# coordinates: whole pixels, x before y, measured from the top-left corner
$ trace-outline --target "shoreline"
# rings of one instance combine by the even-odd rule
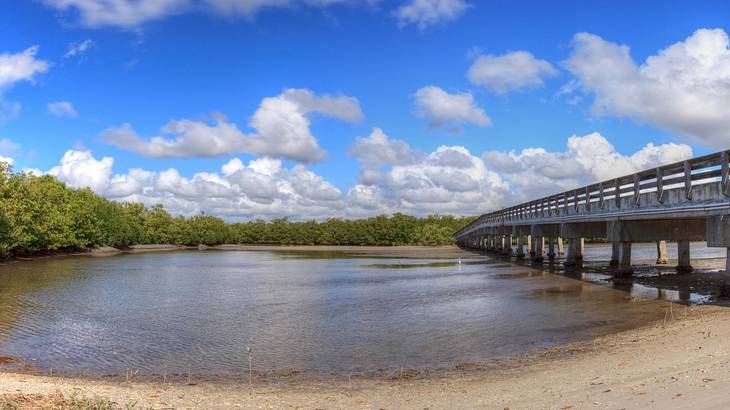
[[[51,253],[20,257],[14,256],[0,262],[0,266],[16,263],[47,259],[84,256],[89,257],[103,257],[124,254],[132,254],[152,252],[193,251],[260,251],[283,252],[309,252],[342,253],[358,256],[416,258],[453,259],[463,258],[474,259],[485,256],[477,252],[459,248],[455,245],[433,246],[407,245],[390,246],[316,245],[248,245],[226,244],[209,246],[205,245],[194,246],[167,244],[155,244],[153,245],[132,245],[126,248],[102,247],[83,250],[62,251]]]
[[[730,309],[714,306],[680,307],[676,304],[671,316],[645,326],[592,339],[540,349],[488,366],[471,365],[433,372],[423,378],[407,373],[386,378],[339,377],[319,380],[280,379],[263,381],[258,378],[250,387],[246,378],[234,381],[223,381],[177,378],[166,382],[136,379],[96,378],[36,375],[6,371],[0,372],[0,396],[16,393],[50,395],[58,391],[65,395],[78,394],[82,396],[107,398],[121,406],[134,402],[139,406],[158,408],[164,407],[249,408],[271,407],[328,408],[535,408],[564,408],[600,405],[604,407],[675,407],[680,403],[704,403],[722,407],[719,403],[730,403],[730,397],[724,393],[730,385],[726,370],[730,365],[730,354],[726,351],[724,342],[730,335]]]

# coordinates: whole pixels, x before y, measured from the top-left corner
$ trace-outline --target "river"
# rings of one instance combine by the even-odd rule
[[[447,368],[463,363],[485,363],[538,348],[632,328],[663,317],[665,308],[655,298],[676,299],[680,296],[635,285],[629,289],[616,289],[603,280],[609,276],[588,266],[581,280],[490,257],[464,260],[367,257],[336,253],[253,251],[177,251],[117,255],[105,257],[70,257],[43,259],[0,266],[0,355],[21,358],[37,370],[90,375],[121,374],[131,370],[150,375],[169,374],[238,375],[248,373],[250,358],[254,369],[261,372],[286,372],[360,374],[397,369]],[[588,247],[585,255],[601,259],[606,247]],[[651,243],[637,248],[648,259],[653,257]],[[691,294],[684,298],[702,302],[702,296]]]

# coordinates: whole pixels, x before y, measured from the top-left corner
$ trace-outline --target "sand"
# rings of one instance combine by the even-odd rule
[[[629,409],[640,408],[690,408],[695,409],[730,408],[730,310],[715,306],[686,307],[675,304],[667,304],[667,319],[642,328],[602,337],[595,340],[539,350],[511,360],[497,368],[456,369],[418,379],[400,378],[396,374],[393,379],[354,379],[349,381],[343,376],[331,381],[316,380],[264,382],[211,382],[193,380],[194,386],[184,380],[167,383],[159,381],[113,380],[43,376],[5,372],[0,374],[0,394],[52,394],[58,391],[64,394],[108,398],[121,406],[130,403],[153,408],[199,408],[222,409],[232,408],[375,409],[415,409],[478,408],[495,409],[552,408],[556,409],[591,408]]]

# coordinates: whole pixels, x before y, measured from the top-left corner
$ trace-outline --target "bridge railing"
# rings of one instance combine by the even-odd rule
[[[631,196],[636,207],[641,207],[640,198],[642,193],[657,192],[658,203],[663,203],[667,190],[684,189],[686,199],[691,200],[693,186],[721,181],[721,192],[726,197],[730,197],[730,173],[729,166],[730,154],[727,150],[682,161],[592,184],[527,202],[482,215],[455,233],[456,238],[478,226],[488,223],[511,222],[571,214],[594,213],[608,208],[609,201],[613,201],[616,208],[620,208],[624,198]]]

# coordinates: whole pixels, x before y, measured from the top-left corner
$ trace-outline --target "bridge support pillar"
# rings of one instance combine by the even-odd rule
[[[567,252],[566,261],[564,262],[565,266],[574,266],[582,262],[583,258],[584,246],[584,238],[568,238],[568,247]]]
[[[507,233],[504,237],[504,242],[505,246],[503,248],[503,253],[506,255],[511,255],[512,253],[512,235]]]
[[[534,247],[533,236],[531,235],[527,235],[527,244],[529,257],[533,258],[535,254]]]
[[[523,259],[525,255],[524,250],[524,235],[520,234],[517,235],[516,244],[516,248],[517,246],[516,253],[516,257],[519,259]]]
[[[632,242],[619,242],[619,253],[618,257],[619,261],[618,266],[618,273],[622,275],[629,275],[633,273],[633,268],[631,264],[631,258]]]
[[[557,236],[556,241],[557,239],[558,251],[558,255],[560,256],[564,256],[564,249],[563,238],[559,236]]]
[[[612,248],[612,252],[610,262],[610,266],[618,266],[619,262],[619,254],[620,242],[616,241],[612,241],[614,242],[611,242]]]
[[[534,249],[534,255],[532,258],[533,262],[539,263],[543,261],[544,259],[543,255],[544,251],[544,237],[540,236],[535,236],[537,237],[533,237]]]
[[[707,247],[727,247],[726,272],[730,272],[730,215],[720,215],[708,218],[706,222],[707,224]]]
[[[656,264],[667,264],[668,262],[668,257],[666,241],[664,240],[660,240],[656,242],[657,248],[657,257]]]
[[[556,256],[555,247],[556,237],[548,237],[548,259],[551,261],[555,260],[557,255]]]
[[[690,253],[690,240],[677,240],[678,248],[678,264],[676,268],[677,272],[684,273],[688,273],[693,271],[693,267],[691,266]]]

